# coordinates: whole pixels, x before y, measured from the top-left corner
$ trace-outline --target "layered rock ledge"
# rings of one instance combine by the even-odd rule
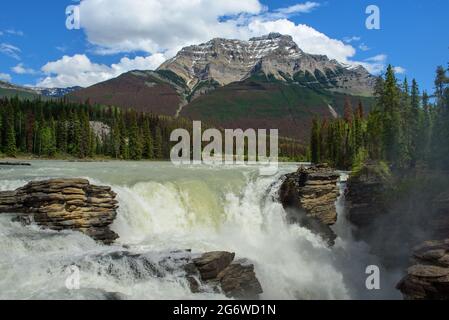
[[[297,223],[321,235],[332,246],[336,237],[330,226],[336,223],[337,219],[336,202],[339,196],[338,182],[340,175],[328,166],[324,164],[308,167],[301,166],[297,172],[286,175],[285,179],[280,189],[280,200],[287,212],[290,223]]]
[[[188,278],[192,292],[200,292],[201,285],[205,284],[209,286],[220,288],[225,295],[230,298],[245,299],[253,299],[258,298],[263,291],[262,287],[256,276],[254,269],[254,265],[250,264],[246,261],[235,261],[235,254],[227,252],[210,252],[204,254],[200,257],[193,260],[192,266],[196,269],[199,276],[200,282],[191,273]]]
[[[361,170],[351,175],[347,183],[347,188],[345,193],[348,210],[348,218],[352,224],[362,229],[373,225],[378,218],[387,213],[387,205],[385,197],[389,186],[389,175],[388,168],[384,168],[381,164],[374,162],[370,162],[364,164]]]
[[[401,291],[405,299],[410,300],[449,300],[449,239],[437,241],[428,241],[419,246],[414,249],[413,258],[413,265],[407,271],[407,275],[397,284],[397,289]]]
[[[119,236],[109,228],[117,214],[117,207],[116,195],[110,187],[91,185],[89,181],[84,179],[53,179],[51,180],[30,182],[23,187],[13,191],[0,192],[0,213],[10,213],[19,214],[20,221],[27,223],[33,222],[42,227],[57,231],[66,230],[73,230],[81,232],[104,244],[110,244]]]

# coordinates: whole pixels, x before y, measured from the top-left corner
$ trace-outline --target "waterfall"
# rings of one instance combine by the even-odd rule
[[[350,279],[353,268],[364,271],[355,255],[366,257],[367,246],[357,245],[349,235],[342,207],[338,210],[342,216],[335,228],[340,237],[334,249],[330,248],[320,238],[304,228],[286,223],[286,213],[277,198],[281,175],[295,170],[296,165],[284,165],[276,176],[260,176],[255,168],[207,168],[185,167],[167,170],[168,164],[107,163],[103,164],[78,164],[65,169],[64,164],[55,162],[50,169],[38,171],[16,170],[7,174],[1,181],[1,190],[18,188],[30,179],[43,179],[58,176],[82,176],[97,184],[109,184],[117,192],[120,205],[118,216],[111,228],[121,236],[113,247],[100,245],[84,235],[67,231],[62,233],[40,230],[35,227],[25,227],[11,221],[11,216],[0,216],[0,274],[0,298],[32,299],[36,298],[151,299],[219,299],[225,296],[212,292],[193,295],[182,275],[183,271],[178,264],[183,255],[219,250],[235,252],[237,257],[249,259],[255,266],[255,270],[264,290],[262,299],[346,299],[364,297],[355,287],[364,286],[364,279]],[[69,291],[65,288],[66,270],[72,263],[80,267],[80,290]],[[142,254],[142,260],[133,260],[128,254]]]

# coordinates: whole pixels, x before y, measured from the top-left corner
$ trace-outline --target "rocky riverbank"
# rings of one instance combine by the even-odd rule
[[[340,176],[337,172],[326,165],[315,165],[317,166],[306,167],[302,166],[294,173],[286,175],[279,194],[280,200],[286,210],[291,223],[298,223],[303,226],[320,235],[332,246],[336,238],[335,234],[329,227],[337,222],[336,202],[339,195],[338,185],[337,184]]]

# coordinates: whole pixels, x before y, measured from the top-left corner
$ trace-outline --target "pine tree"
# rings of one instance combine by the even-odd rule
[[[64,110],[63,112],[57,123],[57,147],[58,151],[62,153],[66,153],[67,151],[67,140],[68,134],[67,123],[65,115],[65,114]]]
[[[405,168],[408,164],[408,157],[407,142],[402,121],[403,119],[400,107],[400,92],[394,72],[393,68],[390,64],[387,69],[384,88],[381,98],[381,102],[383,107],[383,130],[383,147],[384,145],[386,159],[396,167],[399,168]]]
[[[435,83],[436,90],[435,92],[436,102],[435,119],[432,132],[430,157],[432,164],[432,166],[440,168],[449,168],[449,148],[448,143],[442,143],[449,140],[449,109],[447,105],[449,99],[448,97],[448,93],[446,72],[442,66],[437,68]]]
[[[424,118],[420,107],[421,101],[419,89],[417,82],[414,78],[412,82],[411,95],[411,104],[408,127],[410,127],[410,131],[411,137],[410,146],[411,166],[415,168],[417,161],[424,158],[425,138],[425,129],[423,125]]]
[[[115,119],[113,124],[111,136],[111,156],[115,158],[115,159],[119,159],[120,158],[121,142],[121,138],[120,127],[117,119]]]
[[[357,111],[357,115],[358,115],[360,119],[364,119],[365,118],[364,109],[363,105],[361,101],[360,100],[358,106]]]
[[[321,141],[320,124],[318,120],[314,118],[312,126],[311,142],[310,146],[311,154],[311,162],[315,164],[320,163],[321,159],[320,155],[321,145]]]
[[[5,145],[4,152],[7,156],[11,157],[15,157],[17,152],[16,143],[16,137],[14,125],[14,111],[12,107],[9,107],[7,113],[6,112],[5,131]]]
[[[443,101],[445,83],[447,83],[448,79],[446,75],[446,71],[443,66],[438,66],[436,71],[435,86],[436,92],[435,90],[435,95],[438,103],[437,106],[441,106]]]
[[[156,158],[160,160],[164,158],[163,149],[163,140],[161,128],[158,125],[155,130],[154,145],[154,154]]]
[[[346,97],[344,107],[344,118],[347,123],[352,124],[353,118],[353,109],[351,101],[348,97]]]
[[[134,111],[132,111],[130,115],[130,119],[131,125],[130,123],[129,140],[129,149],[130,159],[135,160],[141,160],[142,156],[142,145],[141,140],[142,140],[139,133],[139,128],[138,128],[136,115]]]
[[[153,144],[153,140],[150,129],[149,122],[147,117],[146,116],[143,125],[143,156],[147,159],[153,159],[154,155]]]

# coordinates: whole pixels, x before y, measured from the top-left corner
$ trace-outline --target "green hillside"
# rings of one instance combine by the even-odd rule
[[[333,107],[339,115],[343,115],[344,102],[349,97],[355,108],[361,100],[366,110],[371,109],[373,98],[350,96],[321,89],[314,89],[290,82],[283,82],[263,77],[253,77],[245,81],[234,83],[217,89],[193,101],[182,110],[181,115],[194,119],[206,121],[230,128],[278,128],[283,136],[293,137],[302,140],[307,139],[308,135],[304,129],[309,128],[312,120],[315,116],[333,117],[329,105]]]

